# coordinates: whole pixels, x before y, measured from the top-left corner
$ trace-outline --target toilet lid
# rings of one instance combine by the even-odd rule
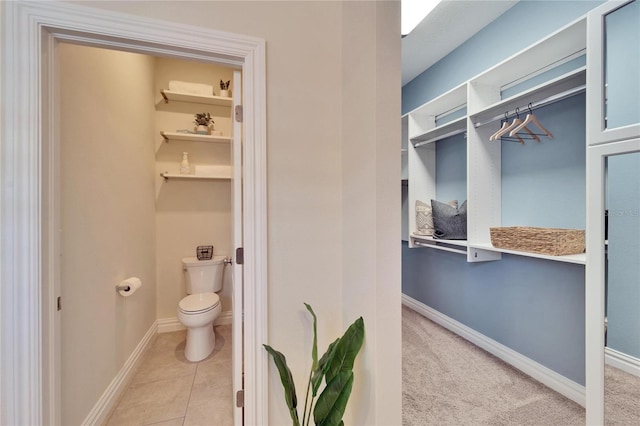
[[[215,293],[201,293],[197,294],[190,295],[182,299],[179,303],[179,307],[183,312],[187,312],[194,313],[202,311],[209,310],[215,307],[219,302],[219,296]]]

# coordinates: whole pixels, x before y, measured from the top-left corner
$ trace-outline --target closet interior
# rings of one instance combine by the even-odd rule
[[[579,103],[578,108],[584,111],[584,97],[586,78],[586,19],[580,19],[480,74],[406,114],[403,118],[403,132],[406,136],[409,187],[408,194],[408,222],[409,246],[449,251],[465,255],[468,262],[500,261],[502,252],[568,263],[585,264],[585,253],[558,256],[498,248],[491,244],[490,228],[510,225],[584,229],[584,193],[576,200],[575,188],[584,188],[584,135],[564,132],[554,110],[566,103]],[[416,233],[416,202],[427,202],[432,199],[444,202],[454,197],[441,177],[451,165],[450,155],[459,155],[458,165],[464,164],[464,172],[460,172],[456,182],[459,205],[466,199],[468,203],[466,240],[449,240]],[[538,189],[527,196],[543,200],[548,189],[549,176],[555,174],[561,181],[556,185],[554,198],[581,201],[578,205],[539,213],[536,219],[525,213],[516,205],[529,204],[513,187],[519,180],[538,181]],[[567,155],[580,159],[580,164],[571,161],[567,167],[552,159]],[[458,144],[453,153],[446,153],[449,144]],[[545,178],[542,168],[549,169]],[[512,169],[517,163],[520,171]]]

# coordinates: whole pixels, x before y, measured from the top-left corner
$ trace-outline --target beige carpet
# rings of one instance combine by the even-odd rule
[[[551,390],[476,346],[407,308],[403,306],[403,424],[407,426],[448,425],[585,425],[585,411],[581,406]]]
[[[605,366],[605,417],[607,426],[636,426],[640,425],[640,378],[613,367]]]
[[[448,425],[517,425],[556,426],[585,425],[585,411],[581,406],[553,391],[490,354],[462,338],[427,319],[409,308],[403,307],[403,426]],[[640,378],[607,366],[605,373],[606,391],[606,425],[640,426]]]

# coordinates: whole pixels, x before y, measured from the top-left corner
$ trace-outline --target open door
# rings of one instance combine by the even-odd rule
[[[244,425],[244,391],[243,378],[244,374],[243,361],[244,357],[243,348],[244,327],[243,318],[243,231],[242,226],[243,222],[242,165],[242,147],[243,143],[242,132],[242,89],[241,72],[235,69],[233,76],[232,94],[233,98],[232,126],[233,130],[231,147],[232,165],[232,206],[233,210],[232,219],[232,237],[235,256],[232,265],[232,280],[233,284],[232,299],[232,358],[234,402],[234,426],[240,426]]]

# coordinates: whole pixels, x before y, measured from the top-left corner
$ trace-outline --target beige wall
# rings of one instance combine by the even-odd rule
[[[301,393],[310,367],[311,324],[302,302],[310,302],[319,316],[319,342],[321,351],[359,315],[364,315],[367,335],[364,350],[357,368],[354,392],[347,417],[354,424],[401,424],[400,312],[400,145],[400,69],[399,2],[268,1],[158,2],[86,2],[85,5],[264,38],[267,46],[268,274],[269,343],[286,354]],[[272,368],[270,376],[269,407],[270,425],[289,423],[277,372]]]
[[[400,161],[400,91],[399,7],[393,2],[345,2],[343,7],[342,94],[342,197],[343,241],[342,309],[345,323],[358,315],[363,315],[367,329],[362,361],[355,372],[357,379],[354,385],[354,398],[351,416],[346,419],[346,424],[381,425],[400,425],[402,379],[400,370],[401,358],[400,242],[401,238]]]
[[[155,244],[154,156],[153,59],[140,55],[61,44],[58,49],[60,69],[60,109],[62,244],[61,277],[62,312],[61,316],[62,424],[80,424],[84,419],[154,322],[156,301]],[[115,285],[128,276],[138,276],[143,282],[142,289],[125,299],[115,291]]]
[[[154,138],[156,149],[156,211],[157,319],[176,318],[176,310],[180,299],[186,295],[185,280],[181,264],[182,257],[195,257],[197,245],[214,245],[214,254],[231,256],[233,251],[231,237],[231,181],[186,181],[174,180],[164,181],[159,174],[165,171],[178,173],[182,152],[188,152],[191,166],[218,164],[230,165],[230,146],[226,144],[172,141],[166,144],[158,132],[192,128],[194,113],[209,112],[214,118],[216,130],[222,130],[224,137],[231,134],[231,108],[176,102],[164,103],[160,94],[160,89],[167,89],[171,79],[213,85],[217,95],[220,79],[232,80],[232,69],[196,62],[164,58],[155,58],[155,78],[156,124]],[[227,267],[223,289],[220,293],[223,312],[231,312],[231,269]]]

